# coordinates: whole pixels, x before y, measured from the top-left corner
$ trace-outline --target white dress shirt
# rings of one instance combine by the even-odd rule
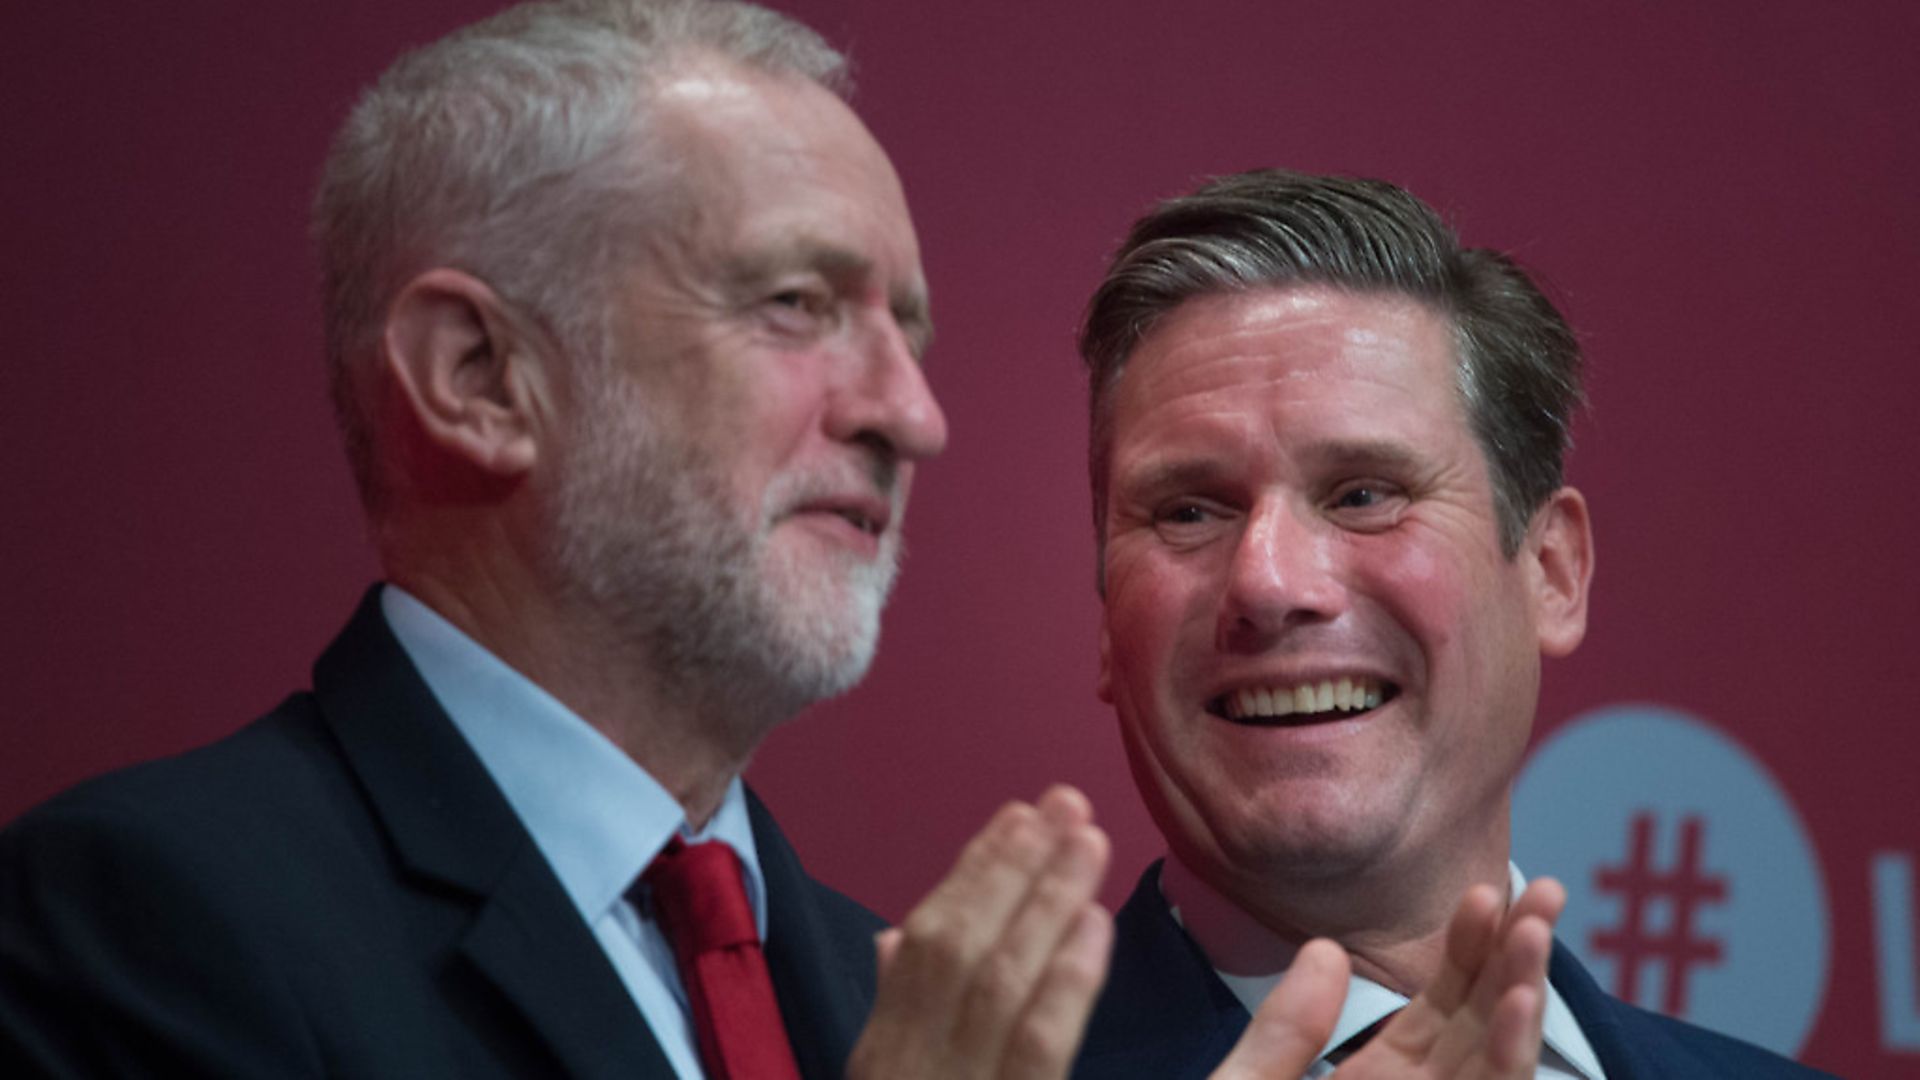
[[[679,802],[623,751],[553,697],[402,589],[388,584],[381,593],[382,610],[397,639],[447,714],[475,751],[549,864],[631,995],[676,1073],[687,1080],[704,1080],[689,1008],[670,945],[656,924],[626,900],[626,891],[676,832],[689,842],[716,839],[729,843],[741,859],[749,899],[762,940],[766,932],[765,890],[740,779],[734,778],[704,831],[692,833]]]
[[[1165,860],[1160,881],[1161,890],[1175,918],[1208,956],[1217,974],[1250,1013],[1255,1012],[1280,979],[1298,948],[1273,933],[1194,874],[1170,854]],[[1606,1080],[1597,1057],[1559,993],[1548,983],[1542,1049],[1535,1076],[1541,1080]],[[1335,1074],[1335,1066],[1325,1056],[1349,1038],[1409,1002],[1407,997],[1355,973],[1332,1034],[1304,1078],[1316,1080]],[[1511,896],[1518,897],[1526,881],[1510,862]]]

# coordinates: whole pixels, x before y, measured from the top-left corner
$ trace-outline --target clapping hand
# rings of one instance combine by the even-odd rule
[[[948,877],[898,926],[879,938],[880,985],[873,1015],[852,1054],[848,1076],[864,1080],[910,1080],[917,1077],[1052,1080],[1067,1074],[1106,972],[1112,941],[1111,917],[1094,899],[1107,866],[1109,847],[1105,834],[1093,823],[1091,806],[1080,792],[1064,786],[1051,788],[1035,805],[1008,803],[966,847]]]
[[[1468,891],[1448,925],[1444,963],[1438,977],[1385,1025],[1375,1037],[1338,1067],[1339,1080],[1515,1080],[1533,1077],[1540,1050],[1552,927],[1565,901],[1565,890],[1552,879],[1539,879],[1503,914],[1497,890],[1483,884]],[[1348,984],[1349,960],[1333,941],[1317,939],[1305,945],[1212,1080],[1298,1077],[1313,1063],[1333,1030]]]

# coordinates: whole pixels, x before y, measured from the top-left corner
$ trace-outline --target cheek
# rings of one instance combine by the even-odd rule
[[[1365,591],[1386,609],[1388,615],[1430,656],[1451,646],[1456,635],[1456,628],[1463,624],[1472,591],[1466,575],[1456,563],[1443,559],[1431,547],[1417,544],[1378,549],[1359,561],[1362,576],[1368,581]]]
[[[1160,551],[1134,551],[1131,545],[1116,545],[1109,548],[1105,623],[1113,673],[1119,682],[1141,683],[1161,680],[1180,647],[1206,619],[1204,573],[1189,561],[1178,560]]]
[[[1455,543],[1438,542],[1402,545],[1368,563],[1366,590],[1404,637],[1404,645],[1412,651],[1427,692],[1441,695],[1435,705],[1444,715],[1462,707],[1479,716],[1502,713],[1511,707],[1510,697],[1526,694],[1538,675],[1528,676],[1527,665],[1538,661],[1524,634],[1513,568],[1496,553],[1465,552]]]
[[[821,429],[827,398],[817,385],[798,384],[783,387],[776,383],[770,383],[753,393],[742,395],[735,409],[732,429],[725,437],[757,448],[763,456],[776,460],[786,460],[798,455],[804,450],[810,433]]]

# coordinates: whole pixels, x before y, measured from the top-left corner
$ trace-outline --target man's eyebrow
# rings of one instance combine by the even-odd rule
[[[1168,494],[1210,489],[1232,478],[1235,470],[1223,463],[1202,456],[1159,461],[1135,472],[1119,474],[1118,490],[1135,498],[1156,498]]]
[[[1343,471],[1375,471],[1400,476],[1420,473],[1430,466],[1427,460],[1406,444],[1394,440],[1368,439],[1364,440],[1331,440],[1308,445],[1302,455],[1303,459],[1322,468]]]
[[[835,245],[802,241],[789,245],[739,254],[729,260],[724,269],[727,279],[740,287],[757,286],[795,270],[811,270],[837,284],[864,279],[875,273],[875,262],[868,257]],[[928,299],[924,287],[915,282],[898,286],[889,297],[889,308],[916,359],[924,359],[934,334]]]
[[[1382,474],[1381,479],[1415,478],[1432,469],[1431,461],[1406,444],[1391,440],[1330,440],[1308,444],[1299,454],[1300,462],[1320,472]],[[1202,455],[1173,458],[1153,463],[1135,471],[1117,474],[1119,491],[1137,498],[1156,498],[1171,494],[1204,492],[1239,481],[1245,471],[1231,462]]]
[[[736,284],[756,285],[795,271],[812,270],[834,280],[856,278],[871,272],[873,265],[871,260],[845,249],[826,244],[807,242],[797,242],[733,253],[726,261],[723,271],[727,280]]]

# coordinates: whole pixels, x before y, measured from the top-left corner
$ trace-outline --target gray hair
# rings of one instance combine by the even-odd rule
[[[675,163],[647,145],[645,108],[654,83],[690,57],[715,56],[756,70],[808,79],[844,98],[851,89],[845,59],[812,30],[776,12],[729,0],[556,0],[517,6],[401,57],[360,99],[331,146],[315,201],[312,227],[321,262],[326,353],[334,406],[362,501],[374,511],[383,499],[370,390],[385,308],[410,279],[438,265],[473,273],[570,350],[587,358],[602,351],[608,272],[633,253],[675,196]]]
[[[1562,483],[1572,415],[1581,402],[1579,343],[1563,316],[1512,258],[1487,249],[1467,249],[1433,210],[1400,187],[1382,181],[1268,169],[1213,179],[1192,194],[1165,201],[1135,223],[1089,304],[1079,347],[1090,374],[1090,460],[1095,522],[1104,560],[1106,496],[1114,390],[1132,351],[1161,319],[1188,300],[1212,294],[1297,285],[1326,285],[1353,291],[1400,293],[1430,306],[1449,320],[1458,352],[1457,383],[1474,434],[1490,466],[1502,548],[1510,558],[1519,550],[1533,514]]]

